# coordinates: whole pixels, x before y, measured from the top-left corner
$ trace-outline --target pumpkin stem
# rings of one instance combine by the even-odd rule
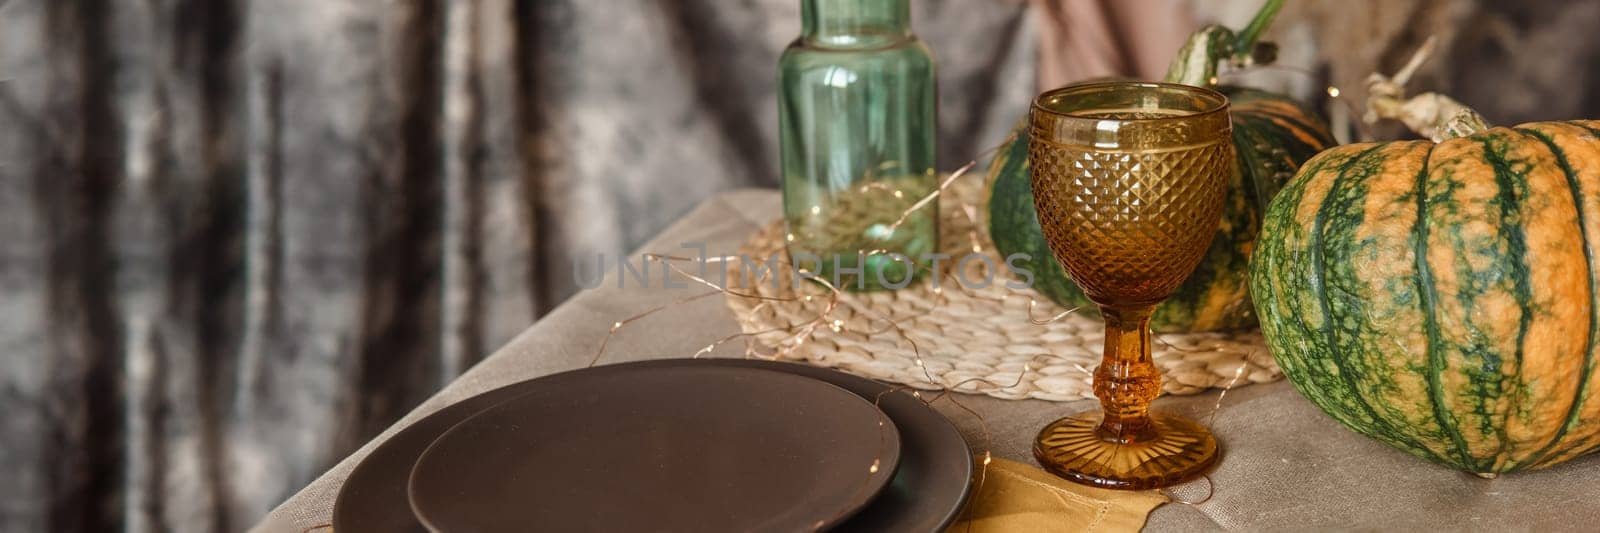
[[[1165,77],[1167,82],[1204,87],[1216,86],[1219,63],[1231,54],[1231,47],[1235,40],[1234,32],[1226,27],[1214,24],[1205,26],[1191,35],[1172,62]]]
[[[1491,127],[1481,115],[1452,98],[1433,92],[1428,92],[1407,98],[1403,87],[1436,49],[1437,39],[1430,37],[1392,78],[1374,72],[1367,80],[1368,93],[1367,112],[1363,118],[1366,123],[1372,124],[1381,119],[1392,119],[1401,121],[1412,131],[1437,143],[1449,139],[1469,136],[1487,130]]]
[[[1220,64],[1226,60],[1236,67],[1272,63],[1276,58],[1276,45],[1258,41],[1282,7],[1285,0],[1267,0],[1248,25],[1237,33],[1228,28],[1214,24],[1205,26],[1191,35],[1172,62],[1164,79],[1167,82],[1206,87],[1216,86]]]
[[[1240,30],[1233,45],[1233,60],[1236,64],[1245,65],[1256,63],[1269,63],[1276,57],[1276,46],[1269,43],[1258,43],[1259,39],[1284,5],[1284,0],[1268,0],[1244,29]],[[1271,58],[1263,58],[1261,54],[1270,54]]]

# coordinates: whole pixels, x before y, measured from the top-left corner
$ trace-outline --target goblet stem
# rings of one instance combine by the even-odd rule
[[[1094,374],[1094,391],[1101,404],[1101,412],[1086,412],[1060,419],[1044,427],[1035,441],[1034,456],[1046,470],[1073,481],[1106,488],[1136,490],[1170,485],[1200,474],[1216,460],[1217,443],[1206,428],[1181,417],[1163,413],[1150,414],[1149,407],[1161,389],[1161,376],[1151,357],[1149,323],[1154,306],[1125,308],[1102,306],[1105,328],[1105,348],[1102,362]]]
[[[1111,82],[1073,86],[1047,92],[1036,98],[1030,116],[1029,167],[1034,203],[1043,234],[1058,262],[1090,299],[1100,304],[1105,326],[1103,361],[1094,372],[1093,389],[1102,409],[1074,414],[1046,425],[1035,439],[1034,456],[1045,469],[1067,479],[1099,487],[1136,490],[1170,485],[1201,474],[1217,460],[1217,441],[1205,427],[1179,416],[1149,409],[1161,389],[1161,376],[1151,357],[1149,321],[1156,304],[1174,291],[1204,257],[1224,208],[1234,156],[1225,96],[1205,89],[1174,85]]]
[[[1154,436],[1148,412],[1150,404],[1159,394],[1161,387],[1161,376],[1151,357],[1150,319],[1155,306],[1125,308],[1101,306],[1105,329],[1105,341],[1102,361],[1094,375],[1094,391],[1102,406],[1104,417],[1096,431],[1102,439],[1122,443],[1150,441]]]

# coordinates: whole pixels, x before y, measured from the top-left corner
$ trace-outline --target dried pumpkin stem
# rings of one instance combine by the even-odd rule
[[[1393,119],[1404,123],[1410,130],[1435,142],[1472,135],[1491,128],[1480,114],[1448,96],[1429,92],[1406,98],[1404,86],[1435,50],[1437,43],[1436,38],[1429,38],[1403,67],[1391,77],[1376,73],[1369,76],[1367,82],[1368,93],[1367,110],[1364,121],[1370,125],[1382,119]]]

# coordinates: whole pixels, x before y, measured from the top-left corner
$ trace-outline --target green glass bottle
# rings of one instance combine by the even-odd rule
[[[903,287],[927,272],[930,255],[937,251],[937,201],[904,216],[914,204],[937,189],[935,166],[936,98],[935,66],[928,48],[910,31],[909,0],[801,0],[803,34],[784,51],[779,64],[779,99],[782,175],[788,247],[793,264],[849,290],[867,290]]]

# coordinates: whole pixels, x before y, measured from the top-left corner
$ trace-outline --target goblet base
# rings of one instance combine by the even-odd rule
[[[1099,411],[1093,411],[1057,420],[1041,430],[1034,444],[1034,457],[1049,472],[1077,483],[1109,489],[1140,490],[1169,486],[1199,475],[1215,463],[1217,455],[1216,440],[1205,426],[1175,415],[1152,414],[1149,428],[1136,440],[1122,442],[1098,430],[1104,414]]]

